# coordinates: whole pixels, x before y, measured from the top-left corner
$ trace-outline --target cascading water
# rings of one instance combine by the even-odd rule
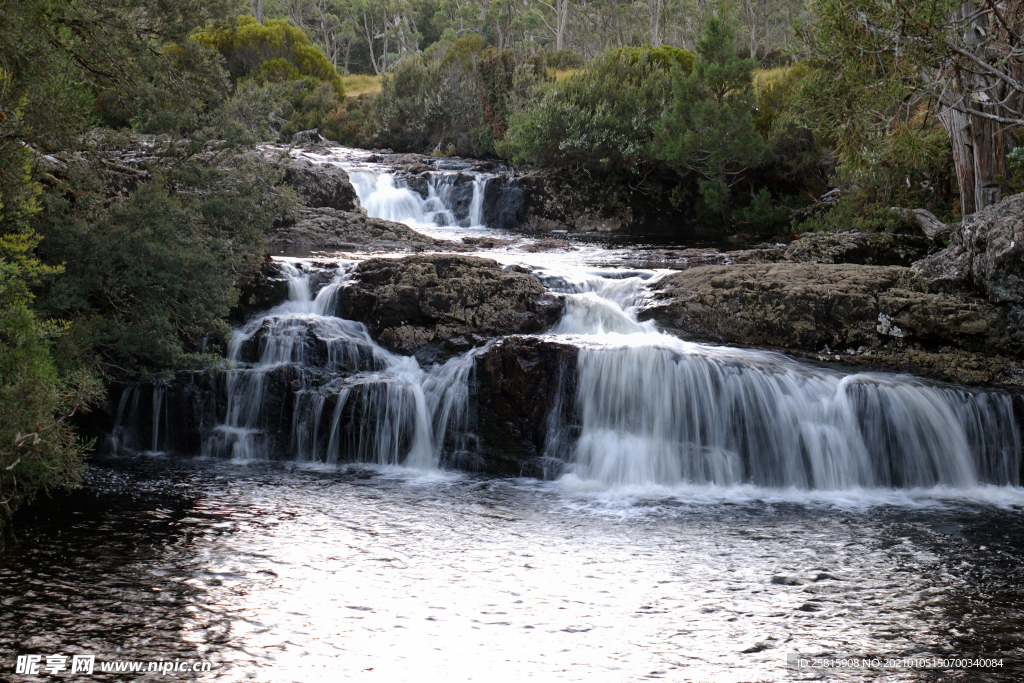
[[[643,278],[609,279],[595,277],[560,286],[566,293],[566,312],[554,330],[581,346],[575,399],[581,430],[569,457],[574,476],[613,485],[660,485],[682,483],[835,489],[858,487],[971,487],[981,484],[1018,484],[1021,441],[1010,396],[931,384],[909,377],[869,373],[847,374],[790,360],[778,354],[689,343],[656,331],[652,322],[639,322],[635,315],[644,293]]]
[[[269,459],[274,427],[280,416],[271,413],[286,409],[280,394],[295,396],[291,410],[291,437],[287,447],[296,461],[336,462],[340,459],[388,465],[402,464],[419,469],[436,468],[445,445],[457,442],[467,418],[468,379],[476,350],[424,371],[414,357],[395,356],[375,343],[363,324],[333,317],[335,294],[344,283],[345,271],[341,270],[313,297],[309,271],[289,263],[280,264],[289,286],[289,300],[238,329],[229,344],[228,357],[237,369],[227,374],[227,417],[207,438],[203,452],[210,456],[228,456],[240,460]],[[267,383],[286,381],[291,392],[268,392]]]
[[[364,170],[351,170],[349,175],[361,204],[370,216],[416,225],[427,225],[461,227],[479,227],[483,225],[484,196],[490,177],[480,174],[473,174],[471,180],[471,194],[466,198],[464,174],[433,173],[428,176],[426,184],[427,198],[423,197],[390,174]]]
[[[660,332],[653,321],[640,321],[638,315],[658,274],[653,271],[593,270],[551,265],[539,277],[564,298],[563,315],[548,333],[579,348],[574,368],[550,379],[571,388],[557,390],[548,419],[544,463],[565,464],[570,476],[612,486],[658,486],[684,483],[834,490],[868,487],[972,487],[982,484],[1019,485],[1021,445],[1013,398],[1007,394],[940,385],[905,376],[846,372],[795,361],[780,354],[691,343]],[[236,330],[227,353],[236,370],[225,375],[223,419],[204,440],[204,454],[246,460],[270,459],[288,453],[297,461],[399,463],[423,469],[457,463],[476,448],[470,376],[485,346],[429,369],[377,346],[363,324],[334,317],[335,294],[345,283],[347,267],[330,270],[309,264],[280,263],[289,288],[289,300]],[[349,175],[368,214],[412,224],[450,226],[481,224],[487,176],[473,174],[471,196],[463,174],[433,172],[426,185],[426,199],[387,173],[352,168]],[[139,388],[124,393],[117,415],[138,415]],[[153,393],[152,450],[157,451],[162,390]],[[114,443],[134,443],[119,426],[111,437]]]

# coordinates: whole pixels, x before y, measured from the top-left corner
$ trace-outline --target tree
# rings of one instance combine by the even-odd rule
[[[86,455],[92,445],[78,439],[68,421],[76,412],[85,411],[100,399],[100,385],[88,372],[60,373],[50,354],[50,340],[64,332],[64,324],[39,320],[31,309],[32,295],[28,286],[58,273],[61,269],[43,266],[32,254],[39,242],[39,236],[27,231],[0,236],[0,550],[11,536],[10,521],[15,511],[35,498],[39,492],[47,492],[56,487],[72,488],[80,483]]]
[[[767,146],[754,125],[755,95],[753,85],[753,60],[739,58],[734,50],[735,32],[732,26],[713,16],[707,20],[704,33],[696,45],[697,58],[692,72],[687,76],[681,69],[675,72],[671,107],[660,123],[655,140],[655,156],[682,173],[693,172],[700,174],[699,189],[704,202],[715,211],[724,212],[727,206],[732,182],[750,168],[762,162]]]
[[[807,51],[807,60],[819,73],[806,97],[817,104],[818,130],[832,134],[844,161],[858,164],[875,137],[910,134],[928,127],[931,115],[937,117],[949,137],[960,191],[962,215],[966,216],[999,200],[1002,176],[1007,175],[1007,156],[1016,145],[1014,129],[1024,124],[1024,5],[983,0],[910,0],[900,3],[821,0],[815,6],[819,18],[798,31]]]
[[[289,25],[282,20],[269,20],[259,25],[253,17],[239,17],[236,27],[211,27],[194,35],[194,39],[202,44],[219,51],[225,59],[230,73],[237,80],[259,71],[265,64],[282,65],[290,77],[308,76],[330,83],[340,97],[344,97],[344,85],[335,67],[321,51],[310,44],[302,30]]]

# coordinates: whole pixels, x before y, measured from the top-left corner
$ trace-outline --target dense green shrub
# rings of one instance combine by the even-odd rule
[[[460,154],[474,154],[472,132],[482,126],[481,85],[475,71],[467,71],[458,60],[446,66],[442,61],[426,61],[418,57],[407,57],[399,62],[391,73],[385,75],[381,82],[381,92],[375,101],[375,115],[374,139],[378,144],[402,151],[430,152],[431,150],[454,151]]]
[[[239,18],[235,28],[223,28],[211,27],[194,35],[194,40],[218,51],[224,58],[232,78],[236,81],[255,73],[261,73],[264,77],[278,75],[293,81],[298,76],[315,78],[328,83],[333,87],[338,97],[344,97],[344,87],[340,76],[334,66],[320,50],[311,45],[303,32],[281,20],[269,20],[259,25],[253,17],[244,16]]]
[[[736,177],[765,161],[766,143],[754,125],[755,96],[753,85],[753,62],[748,59],[740,59],[734,51],[734,28],[713,16],[708,21],[704,33],[697,44],[697,58],[691,73],[685,74],[682,69],[675,70],[671,107],[658,125],[655,155],[682,173],[693,172],[701,176],[698,182],[700,194],[705,204],[714,211],[726,213],[731,202],[731,186]]]
[[[692,56],[687,51],[670,48],[639,48],[614,50],[591,62],[582,70],[559,82],[543,83],[537,86],[533,106],[520,106],[511,116],[508,134],[499,149],[515,162],[557,165],[583,165],[607,168],[634,168],[650,159],[649,148],[670,93],[670,69],[684,70]]]
[[[137,108],[131,120],[132,128],[143,133],[183,135],[192,135],[200,129],[216,124],[220,108],[230,96],[231,85],[219,55],[216,51],[194,41],[185,41],[179,45],[172,45],[166,48],[156,70],[136,87],[133,104]]]
[[[100,385],[90,374],[82,372],[62,375],[50,356],[50,339],[61,333],[65,325],[39,320],[30,307],[32,296],[28,286],[41,278],[57,274],[60,269],[43,267],[31,253],[40,239],[31,231],[0,236],[0,550],[11,536],[10,520],[16,509],[32,501],[40,492],[47,492],[57,487],[73,487],[79,484],[90,444],[80,441],[67,421],[76,411],[83,411],[100,399]]]
[[[324,82],[306,78],[288,84],[285,105],[282,110],[282,115],[286,122],[279,132],[286,140],[290,140],[295,133],[305,130],[318,129],[321,135],[330,140],[347,145],[358,144],[360,127],[358,122],[350,118],[344,98],[340,100],[331,86]]]
[[[72,164],[60,179],[60,184],[43,196],[44,209],[35,224],[44,239],[38,251],[45,264],[64,264],[66,274],[47,283],[36,303],[45,316],[71,321],[70,335],[79,344],[75,352],[112,379],[124,381],[153,376],[211,361],[197,355],[202,337],[208,337],[210,350],[230,332],[226,319],[239,294],[236,285],[261,267],[265,245],[263,234],[286,200],[273,190],[281,174],[262,163],[244,156],[209,157],[204,160],[164,158],[153,170],[154,177],[125,198],[110,200],[93,166]]]
[[[569,48],[564,48],[560,50],[540,50],[534,56],[537,61],[546,69],[560,71],[583,68],[585,61],[583,57]]]

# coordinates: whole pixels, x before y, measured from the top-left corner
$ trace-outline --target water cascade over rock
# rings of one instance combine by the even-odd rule
[[[451,424],[461,426],[466,417],[467,381],[473,358],[471,353],[424,371],[413,357],[397,356],[376,345],[363,324],[333,316],[337,292],[347,274],[340,268],[313,296],[313,280],[325,273],[285,263],[281,265],[289,282],[290,300],[245,324],[232,338],[227,356],[237,369],[225,374],[223,421],[210,431],[203,446],[204,455],[247,460],[277,458],[285,452],[298,461],[356,461],[387,465],[402,464],[423,469],[437,468],[443,444],[455,442],[447,438]]]
[[[513,177],[479,173],[432,172],[423,177],[397,177],[393,174],[366,170],[352,170],[349,175],[363,208],[372,216],[398,222],[409,222],[442,226],[481,227],[485,225],[492,228],[507,229],[517,227],[525,218],[523,193]]]
[[[635,315],[642,298],[642,281],[639,277],[622,280],[595,279],[562,287],[568,291],[564,318],[552,331],[568,335],[581,349],[576,363],[575,394],[578,440],[566,456],[575,475],[613,485],[636,485],[688,483],[829,489],[860,487],[972,487],[982,483],[1018,484],[1021,443],[1011,396],[932,384],[906,376],[843,372],[798,362],[775,353],[689,343],[656,331],[651,321],[637,322]]]
[[[613,487],[671,486],[681,484],[832,490],[1020,485],[1020,399],[1007,393],[931,382],[905,375],[860,372],[798,361],[778,353],[700,344],[666,334],[654,319],[681,330],[716,336],[706,290],[734,288],[742,275],[761,280],[746,289],[760,302],[808,296],[800,324],[741,309],[731,324],[756,340],[758,332],[821,337],[844,311],[851,313],[864,340],[877,334],[878,305],[852,266],[807,266],[799,271],[830,291],[776,286],[770,266],[705,267],[712,280],[693,270],[680,273],[598,267],[549,260],[532,262],[531,268],[476,257],[436,254],[335,265],[278,261],[289,290],[288,301],[252,318],[234,332],[227,354],[233,370],[189,376],[187,382],[130,388],[122,395],[111,448],[172,451],[186,432],[206,456],[333,463],[352,461],[420,468],[455,467],[508,475],[565,476]],[[514,205],[505,175],[437,170],[406,177],[360,167],[347,170],[367,217],[402,222],[445,238],[491,225],[492,185]],[[886,279],[889,290],[925,296],[909,268],[875,268],[870,277]]]

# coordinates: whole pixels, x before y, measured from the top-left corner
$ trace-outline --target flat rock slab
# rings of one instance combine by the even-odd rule
[[[1023,317],[1017,308],[994,305],[982,298],[962,293],[929,293],[926,281],[910,268],[885,266],[799,264],[702,266],[670,275],[662,281],[660,290],[643,315],[687,337],[723,343],[780,348],[835,361],[862,362],[891,369],[904,369],[963,382],[985,381],[1017,383],[1014,357],[1024,349]],[[987,363],[1002,368],[994,374],[977,371]]]
[[[384,345],[403,353],[411,353],[422,347],[461,339],[479,341],[497,336],[543,332],[556,322],[561,312],[561,303],[534,275],[505,269],[494,260],[470,256],[440,254],[411,256],[399,259],[370,259],[359,264],[353,275],[352,284],[339,292],[338,316],[363,322]]]
[[[363,211],[344,211],[323,207],[299,207],[294,221],[275,229],[268,237],[271,248],[290,247],[327,248],[357,251],[414,251],[437,250],[464,251],[474,247],[443,240],[438,240],[422,234],[403,224],[376,218],[368,217]]]

